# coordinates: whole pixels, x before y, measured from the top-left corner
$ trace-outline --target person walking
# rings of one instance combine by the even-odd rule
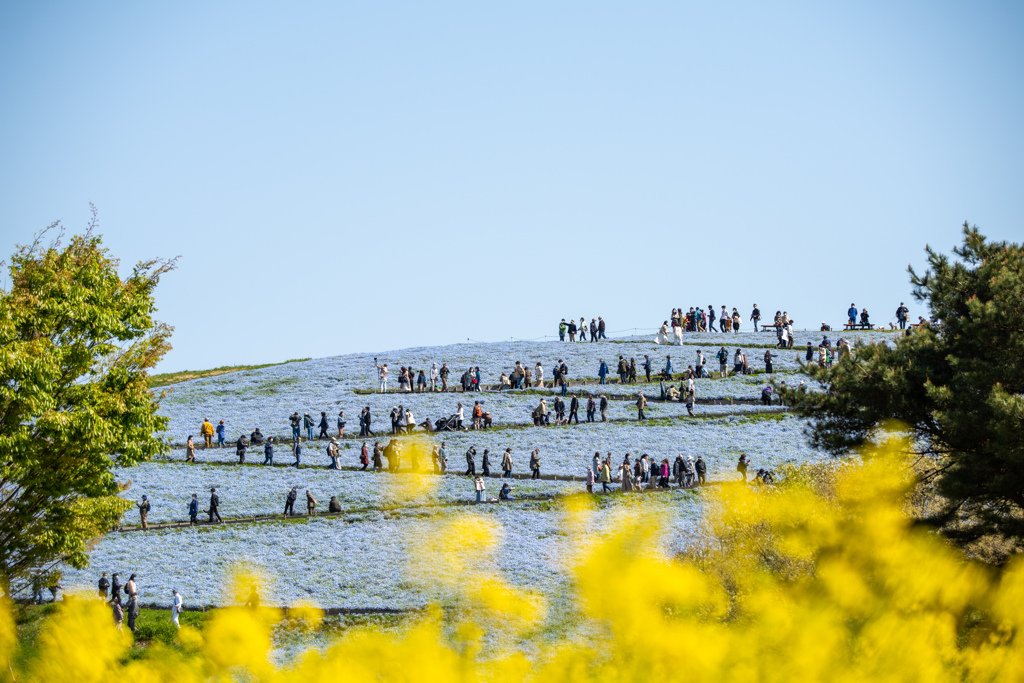
[[[301,444],[301,437],[297,437],[293,444],[293,454],[295,461],[293,465],[296,469],[300,468],[301,462],[301,455],[302,451]]]
[[[382,457],[383,450],[379,442],[375,442],[373,453],[373,467],[374,471],[380,472],[383,468],[383,464]]]
[[[198,526],[198,523],[197,519],[199,511],[199,506],[197,494],[193,493],[188,507],[188,511],[190,522],[190,526]]]
[[[110,602],[120,605],[122,600],[121,596],[122,584],[120,581],[118,572],[113,572],[111,580],[111,595]]]
[[[504,452],[501,465],[502,469],[502,478],[508,477],[512,474],[513,463],[511,455],[512,449],[508,447]]]
[[[586,488],[588,493],[592,494],[595,481],[595,475],[592,467],[588,466],[587,470],[586,483]]]
[[[599,405],[602,423],[607,421],[608,398],[605,394],[601,394],[600,399]]]
[[[319,433],[317,439],[329,438],[328,429],[329,431],[329,423],[325,411],[321,411],[321,417],[317,425],[319,429]]]
[[[180,629],[179,616],[183,610],[183,606],[182,599],[178,591],[175,588],[172,592],[171,618],[176,628]]]
[[[579,336],[579,342],[587,341],[586,337],[587,327],[584,317],[581,317],[577,328]]]
[[[476,453],[475,446],[471,446],[467,451],[465,455],[467,465],[467,469],[463,476],[475,475],[476,471],[475,464],[475,457]]]
[[[127,596],[127,604],[124,611],[127,615],[128,628],[133,632],[135,631],[135,623],[139,613],[137,584],[135,583],[136,574],[133,573],[125,585],[125,589]]]
[[[568,424],[575,419],[575,423],[578,424],[578,416],[579,400],[574,392],[571,396],[569,416],[565,424]]]
[[[316,423],[314,419],[308,413],[304,413],[303,418],[303,426],[306,432],[306,437],[308,441],[314,441],[313,430]]]
[[[482,476],[486,477],[490,477],[490,468],[489,449],[485,448],[482,457]]]
[[[136,504],[139,510],[140,516],[140,523],[142,530],[147,531],[148,529],[147,518],[151,507],[146,495],[142,495],[142,501]]]
[[[439,375],[442,383],[441,392],[448,392],[448,378],[450,374],[450,371],[446,363],[443,363],[441,368],[439,371]]]
[[[306,493],[306,498],[307,512],[308,516],[315,516],[315,509],[317,502],[309,490],[307,488]]]
[[[598,329],[599,339],[606,339],[605,333],[606,329],[606,324],[602,317],[598,316]]]
[[[574,320],[571,318],[568,324],[568,328],[569,342],[576,342],[576,336],[577,328]]]
[[[645,418],[644,410],[647,405],[647,401],[643,394],[643,392],[639,392],[638,398],[636,402],[636,406],[638,410],[638,421],[642,421],[647,418]]]
[[[485,483],[483,477],[477,476],[474,480],[474,485],[476,497],[476,502],[479,503],[483,502],[482,497],[485,490]]]
[[[332,463],[328,467],[328,469],[336,470],[340,469],[338,460],[339,456],[338,444],[335,438],[332,438],[327,447],[327,453]]]
[[[361,471],[366,471],[370,463],[368,447],[366,441],[363,441],[361,448],[359,461],[362,466]]]
[[[756,303],[755,303],[750,317],[750,321],[752,321],[754,327],[754,331],[758,333],[758,324],[761,319],[761,313]]]
[[[268,437],[264,445],[264,458],[263,465],[273,465],[274,441],[274,437]]]
[[[204,448],[208,449],[212,447],[212,437],[214,433],[214,427],[207,417],[200,426],[200,435],[204,438],[205,444]]]
[[[297,499],[297,487],[292,487],[286,495],[286,502],[283,515],[294,515],[294,504]]]
[[[897,309],[895,315],[900,329],[905,330],[909,315],[909,310],[902,301]]]
[[[592,318],[590,325],[590,341],[593,342],[597,341],[598,335],[598,326],[596,320]]]
[[[218,441],[218,448],[224,447],[226,443],[225,441],[226,431],[225,420],[220,420],[216,428],[216,432]]]
[[[597,405],[592,394],[588,396],[586,409],[587,417],[587,422],[591,423],[595,421],[595,417]]]
[[[219,524],[223,521],[219,513],[219,497],[216,492],[216,488],[211,488],[210,493],[211,493],[208,511],[209,518],[208,523],[212,524],[215,518]]]
[[[430,392],[438,392],[438,385],[440,381],[440,373],[436,362],[433,362],[430,372]]]
[[[534,449],[530,457],[530,462],[529,466],[532,472],[531,479],[540,479],[540,466],[539,449]]]
[[[535,364],[534,371],[534,377],[536,384],[535,386],[539,388],[543,388],[544,371],[542,366],[539,361]]]
[[[185,462],[196,462],[195,453],[195,447],[193,443],[193,436],[189,435],[187,439],[186,448],[186,455]]]

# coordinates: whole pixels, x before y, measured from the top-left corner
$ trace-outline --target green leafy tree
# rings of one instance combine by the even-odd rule
[[[807,366],[804,372],[828,387],[825,393],[786,389],[783,397],[803,415],[812,418],[811,442],[837,454],[867,441],[880,424],[893,419],[903,422],[916,438],[918,471],[938,495],[924,521],[940,526],[948,536],[964,544],[995,536],[1018,546],[1024,539],[1024,319],[1024,251],[1019,244],[987,241],[977,230],[964,223],[962,243],[951,258],[926,247],[929,267],[921,276],[909,268],[915,299],[926,303],[936,324],[922,326],[893,343],[858,345],[830,369]]]
[[[118,274],[118,261],[111,257],[94,231],[96,209],[87,232],[62,244],[64,234],[58,223],[50,226],[29,246],[20,247],[11,259],[9,289],[0,290],[0,581],[6,590],[21,591],[34,578],[57,579],[60,562],[80,569],[87,565],[90,542],[116,525],[131,503],[118,496],[121,488],[110,470],[114,466],[130,466],[162,452],[167,444],[157,435],[165,429],[167,419],[157,415],[158,400],[147,387],[147,373],[169,349],[170,327],[153,321],[153,292],[161,275],[174,267],[174,261],[139,262],[124,280]],[[58,236],[48,247],[40,244],[44,236],[56,232]]]

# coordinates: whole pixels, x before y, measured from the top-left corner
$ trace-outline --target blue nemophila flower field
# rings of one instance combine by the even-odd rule
[[[518,360],[532,368],[538,360],[544,367],[545,390],[433,394],[378,394],[372,354],[358,354],[294,363],[185,382],[170,387],[160,411],[171,419],[167,440],[174,445],[167,458],[114,472],[129,499],[150,498],[150,523],[185,521],[192,492],[206,509],[210,487],[217,487],[224,519],[282,514],[288,489],[298,487],[297,512],[305,512],[305,490],[311,490],[322,513],[335,495],[344,513],[333,518],[305,518],[108,534],[95,545],[87,571],[66,570],[65,587],[90,590],[99,571],[137,572],[144,602],[163,603],[175,587],[193,604],[224,604],[226,597],[217,579],[241,563],[256,568],[270,578],[265,599],[275,605],[307,600],[326,607],[406,608],[446,599],[433,575],[446,569],[417,567],[416,550],[432,533],[468,516],[481,516],[501,537],[489,560],[509,582],[556,596],[565,586],[563,569],[568,558],[623,515],[636,514],[636,494],[604,496],[591,526],[582,530],[557,501],[568,495],[585,495],[584,477],[596,451],[618,465],[628,452],[633,460],[645,453],[658,462],[680,455],[705,458],[710,482],[737,479],[736,458],[746,452],[755,469],[824,458],[807,444],[804,423],[776,404],[766,408],[754,402],[769,379],[765,374],[696,380],[698,399],[745,399],[745,404],[695,406],[697,417],[689,417],[683,404],[652,400],[647,409],[648,422],[637,422],[634,401],[639,390],[656,400],[659,384],[570,387],[581,397],[580,420],[585,420],[586,395],[603,391],[611,397],[607,423],[534,427],[530,413],[542,398],[553,411],[552,368],[557,360],[567,361],[570,379],[595,379],[601,357],[614,369],[620,353],[641,363],[644,353],[651,355],[657,372],[671,354],[675,374],[694,361],[697,347],[708,356],[708,370],[718,370],[714,353],[723,342],[731,352],[743,347],[754,370],[763,370],[763,345],[773,343],[774,334],[750,332],[734,335],[686,335],[683,346],[660,347],[647,338],[597,343],[517,342],[418,348],[377,354],[393,370],[389,386],[397,388],[397,370],[401,364],[428,370],[432,362],[448,362],[453,387],[466,367],[480,365],[484,384],[492,384]],[[390,440],[388,411],[400,404],[413,410],[416,422],[451,415],[462,401],[468,425],[473,403],[478,400],[494,419],[494,429],[428,435],[428,445],[447,443],[449,474],[327,470],[326,439],[304,444],[302,469],[291,468],[289,414],[326,412],[333,435],[338,411],[344,409],[347,435],[357,433],[359,408],[370,406],[379,442]],[[514,497],[531,499],[476,506],[472,479],[465,476],[465,451],[475,445],[478,472],[484,448],[490,450],[492,473],[499,473],[503,451],[511,447],[514,474],[528,474],[530,452],[538,448],[542,474],[559,476],[559,480],[513,480]],[[698,492],[677,490],[666,494],[639,494],[664,505],[670,521],[663,540],[666,554],[681,550],[698,533],[702,499]],[[184,464],[184,439],[191,433],[199,446],[198,427],[204,418],[227,423],[228,448],[197,451],[198,464]],[[262,447],[250,448],[245,466],[238,466],[232,441],[259,426],[265,434],[286,437],[276,448],[275,467],[262,466]],[[780,351],[775,361],[776,378],[798,383],[799,349]],[[340,465],[357,467],[361,440],[348,438],[340,443]],[[484,498],[496,498],[501,481],[488,478]],[[126,513],[124,524],[136,524],[138,512]],[[817,332],[796,337],[817,342]],[[429,458],[420,467],[430,471]]]

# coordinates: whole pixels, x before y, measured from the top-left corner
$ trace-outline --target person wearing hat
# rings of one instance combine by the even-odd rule
[[[142,530],[148,530],[147,519],[151,507],[146,495],[143,495],[141,502],[137,503],[137,507],[139,508]]]

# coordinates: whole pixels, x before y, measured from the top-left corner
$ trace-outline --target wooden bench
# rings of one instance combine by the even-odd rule
[[[845,323],[843,326],[845,330],[873,330],[875,327],[875,325],[870,323]]]

